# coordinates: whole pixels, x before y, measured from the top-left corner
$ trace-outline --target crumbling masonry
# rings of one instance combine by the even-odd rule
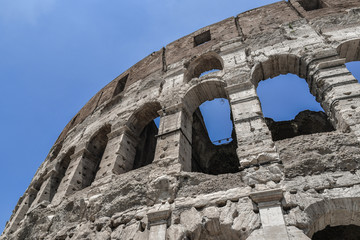
[[[346,67],[345,62],[360,61],[360,0],[291,0],[279,2],[246,12],[201,29],[172,43],[143,59],[111,82],[94,96],[66,126],[17,205],[0,239],[115,239],[168,240],[291,239],[359,239],[360,213],[360,85]],[[310,91],[325,110],[325,114],[305,113],[291,123],[304,131],[288,135],[278,132],[290,126],[264,119],[256,89],[259,81],[289,73],[295,74],[307,81]],[[198,105],[215,98],[229,99],[234,130],[232,143],[215,146],[208,139]],[[160,115],[160,125],[158,130],[152,120]],[[201,76],[201,73],[213,69],[220,70]],[[306,121],[315,122],[310,131]]]

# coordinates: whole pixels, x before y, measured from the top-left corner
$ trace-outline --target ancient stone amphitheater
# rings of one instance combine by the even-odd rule
[[[360,239],[360,85],[346,67],[344,63],[360,60],[360,0],[291,0],[279,2],[246,12],[201,29],[172,43],[143,59],[111,82],[94,96],[66,126],[17,205],[0,239],[79,239],[168,240],[295,239]],[[324,109],[325,114],[306,112],[293,121],[278,123],[264,119],[256,89],[259,81],[288,73],[296,74],[308,83],[309,89]],[[233,125],[232,142],[214,146],[207,135],[199,105],[215,98],[227,98],[230,104]],[[158,130],[152,120],[160,115],[160,125]],[[203,76],[200,74],[213,69],[220,70]]]

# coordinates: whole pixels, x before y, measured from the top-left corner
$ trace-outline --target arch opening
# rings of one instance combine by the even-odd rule
[[[359,239],[360,227],[360,221],[358,217],[360,213],[359,210],[360,198],[356,197],[346,197],[344,198],[326,199],[314,203],[307,207],[304,211],[307,216],[308,221],[305,226],[304,231],[309,238],[320,240],[318,239],[353,239],[345,237],[351,237],[354,235],[347,235],[347,233],[338,238],[332,238],[331,234],[334,230],[338,230],[341,235],[343,230],[350,229],[354,230],[357,234],[355,239]],[[325,236],[330,238],[321,238]],[[334,237],[337,235],[334,232]]]
[[[212,52],[213,53],[207,53],[203,55],[191,62],[187,68],[187,72],[185,74],[184,79],[185,77],[185,82],[189,82],[190,80],[194,78],[198,78],[211,73],[223,70],[223,61],[221,57],[217,54]]]
[[[132,169],[136,169],[150,164],[153,162],[155,154],[157,139],[159,120],[160,122],[158,111],[161,110],[161,105],[157,102],[151,102],[145,104],[135,112],[133,116],[130,119],[128,124],[132,132],[136,139],[134,143],[133,165]]]
[[[93,137],[92,137],[87,145],[87,149],[89,154],[84,160],[85,160],[82,167],[82,173],[83,177],[82,188],[84,188],[91,185],[94,180],[95,180],[96,174],[98,172],[100,164],[108,142],[108,136],[107,136],[111,131],[111,127],[110,125],[106,125],[96,132]],[[82,184],[80,183],[78,182],[78,184]]]
[[[190,108],[189,111],[192,115],[192,155],[191,164],[193,172],[200,172],[214,175],[230,173],[235,173],[239,171],[239,161],[236,153],[237,145],[235,130],[234,130],[230,106],[229,106],[223,82],[219,81],[205,81],[189,90],[185,97],[185,101]],[[227,125],[223,124],[226,119]]]
[[[347,69],[351,72],[354,77],[359,81],[360,77],[360,39],[355,39],[353,40],[347,41],[341,44],[337,47],[337,51],[339,55],[340,58],[344,58],[345,60]]]
[[[334,129],[327,116],[318,102],[316,102],[315,97],[310,93],[308,85],[302,77],[306,75],[304,65],[298,57],[290,55],[271,56],[267,61],[257,65],[253,73],[253,83],[257,88],[257,92],[261,105],[263,114],[266,123],[271,133],[273,141],[281,140],[297,136],[323,132],[329,132],[334,130]]]
[[[156,145],[157,141],[156,136],[158,133],[158,126],[156,123],[158,118],[155,118],[150,121],[144,128],[141,133],[139,137],[139,141],[136,148],[136,152],[135,156],[133,169],[136,169],[150,164],[153,162],[155,153]]]
[[[345,58],[345,61],[346,63],[356,61],[360,61],[360,39],[353,39],[355,40],[351,40],[344,42],[337,47],[337,51],[340,57],[341,58]]]
[[[63,156],[59,163],[57,167],[57,172],[53,178],[52,178],[49,196],[50,201],[51,203],[51,201],[55,195],[59,187],[61,182],[65,176],[67,170],[69,166],[71,161],[71,157],[74,153],[75,151],[75,147],[71,147],[66,153],[65,156]]]
[[[290,74],[280,76],[261,82],[257,90],[260,101],[267,126],[268,126],[274,141],[290,138],[297,136],[323,132],[329,132],[334,130],[327,116],[320,105],[310,93],[308,90],[308,86],[305,80],[298,77],[295,75]]]
[[[340,239],[347,240],[356,240],[360,239],[360,226],[354,225],[344,225],[336,226],[332,227],[328,225],[326,228],[317,232],[313,235],[312,240],[336,240]]]

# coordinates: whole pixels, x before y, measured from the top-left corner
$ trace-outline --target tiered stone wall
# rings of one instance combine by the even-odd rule
[[[287,2],[282,1],[240,14],[199,30],[172,43],[143,59],[111,82],[94,96],[66,126],[17,205],[0,239],[192,239],[308,239],[327,226],[360,225],[360,173],[359,169],[360,109],[360,84],[345,67],[346,62],[360,60],[360,4],[358,0],[291,0]],[[296,74],[308,83],[310,91],[321,104],[335,131],[298,136],[274,142],[264,119],[256,89],[259,81],[287,73]],[[227,98],[230,103],[234,128],[232,145],[226,147],[236,153],[238,171],[213,175],[214,171],[201,172],[201,163],[194,172],[194,152],[207,144],[192,135],[201,128],[201,120],[196,109],[204,102],[215,98]],[[151,151],[143,148],[145,135],[156,139],[156,148]],[[152,120],[160,115],[160,125],[157,133],[147,126]],[[201,72],[213,69],[220,70],[200,77]],[[148,164],[150,154],[154,155],[152,163]],[[206,159],[201,161],[207,166],[212,166]],[[201,159],[207,156],[203,148]]]

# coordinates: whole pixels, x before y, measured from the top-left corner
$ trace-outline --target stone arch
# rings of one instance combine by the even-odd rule
[[[126,124],[129,128],[134,134],[134,135],[138,137],[141,133],[145,126],[154,119],[159,116],[159,115],[158,111],[162,108],[159,102],[155,101],[153,102],[148,102],[137,108],[129,118]]]
[[[153,120],[159,116],[158,110],[161,110],[161,106],[159,102],[149,102],[144,104],[134,112],[128,120],[127,125],[130,129],[131,133],[134,137],[133,145],[135,150],[133,156],[129,158],[133,158],[133,163],[132,170],[150,164],[154,159],[157,141],[156,136],[158,133],[158,129]]]
[[[111,131],[111,125],[106,124],[94,133],[86,145],[87,155],[84,159],[85,160],[82,164],[82,173],[83,177],[82,182],[82,188],[84,188],[91,185],[91,184],[95,179],[97,173],[99,169],[101,161],[103,157],[108,141],[108,135]]]
[[[192,130],[191,155],[191,170],[197,172],[201,172],[214,175],[228,173],[234,173],[239,171],[240,164],[236,152],[237,142],[231,110],[230,111],[230,117],[233,126],[231,136],[234,141],[221,145],[214,145],[209,138],[202,114],[199,109],[199,106],[206,101],[210,101],[216,98],[220,98],[229,99],[228,95],[225,89],[226,85],[224,81],[212,78],[212,79],[205,80],[189,89],[184,96],[183,101],[193,119],[191,125]]]
[[[50,195],[49,199],[51,203],[51,201],[55,195],[59,188],[60,184],[65,176],[67,170],[70,164],[71,160],[71,156],[73,155],[75,151],[75,147],[70,147],[65,154],[61,156],[61,160],[57,163],[56,168],[56,172],[51,180],[50,191]]]
[[[307,216],[308,221],[307,224],[307,228],[303,230],[307,236],[311,238],[315,233],[324,229],[328,226],[332,227],[346,225],[353,225],[360,226],[360,197],[354,197],[352,198],[347,198],[327,199],[314,203],[307,207],[304,211]]]
[[[226,84],[224,81],[216,79],[211,79],[203,81],[202,82],[196,85],[191,87],[185,94],[183,100],[183,101],[187,106],[190,114],[193,114],[195,111],[203,102],[215,99],[216,98],[228,98],[225,90]]]
[[[325,132],[334,131],[333,126],[328,119],[328,115],[322,112],[314,112],[307,110],[297,113],[293,120],[276,122],[272,119],[266,117],[266,123],[270,130],[273,141],[281,140],[287,138],[291,138],[299,135],[303,135],[321,132]],[[307,64],[303,58],[293,54],[281,54],[279,55],[272,55],[266,60],[255,65],[252,70],[251,75],[251,80],[255,87],[257,87],[259,82],[267,79],[276,77],[280,75],[291,74],[297,75],[298,77],[303,78],[311,90],[311,84],[308,78],[310,78],[307,73]],[[317,97],[317,89],[313,89],[315,92],[310,92],[322,106],[321,99]]]
[[[360,39],[354,39],[352,40],[346,41],[341,43],[336,49],[340,57],[345,59],[345,62],[360,61]]]
[[[187,66],[187,70],[184,76],[184,82],[188,82],[193,78],[199,78],[201,74],[207,71],[213,70],[214,69],[223,70],[224,65],[223,60],[220,55],[214,52],[209,52],[200,56],[194,60]]]
[[[264,61],[258,63],[252,68],[251,75],[251,80],[253,84],[257,87],[260,81],[265,80],[269,78],[273,78],[282,74],[286,74],[291,73],[305,79],[307,75],[306,70],[306,64],[302,58],[296,55],[292,54],[280,54],[278,55],[273,55],[269,56],[269,58]]]

